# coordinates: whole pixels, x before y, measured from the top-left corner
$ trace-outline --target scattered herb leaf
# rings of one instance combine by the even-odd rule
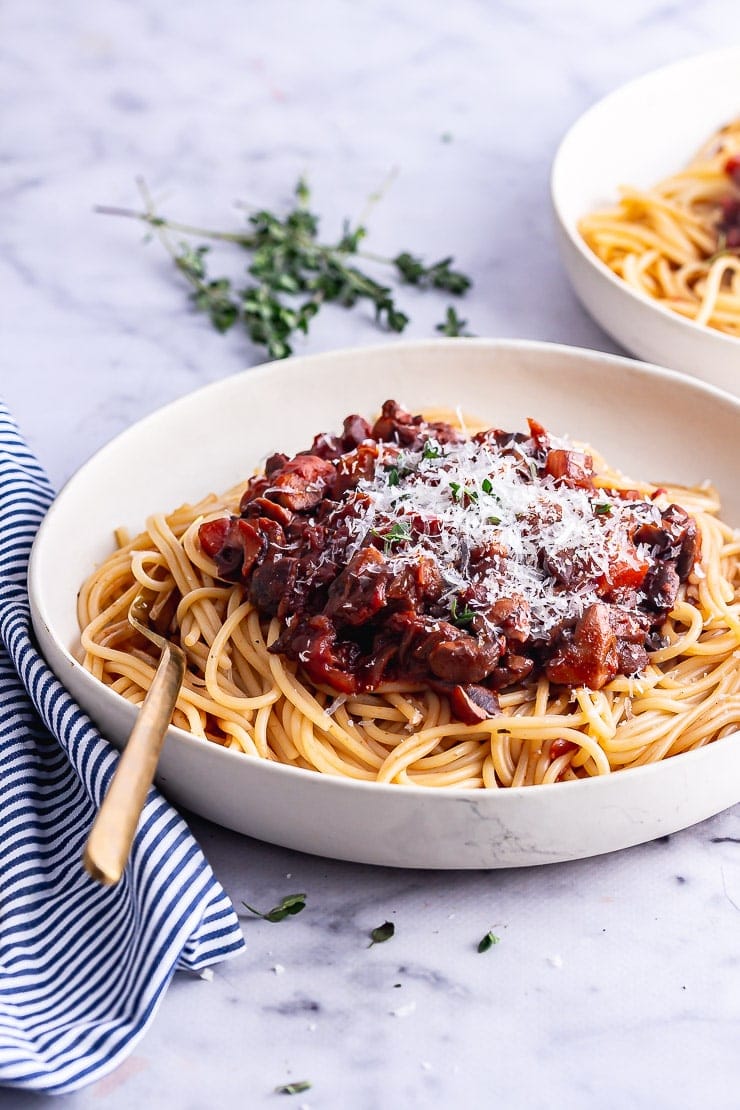
[[[440,447],[438,443],[431,439],[427,439],[424,444],[422,454],[422,458],[426,460],[435,459],[440,457],[441,453]]]
[[[477,947],[478,954],[488,951],[493,945],[500,943],[500,938],[491,931],[489,931],[480,941]]]
[[[386,921],[385,923],[373,929],[370,935],[371,939],[370,947],[376,944],[385,942],[394,936],[395,932],[395,926],[392,922]]]
[[[611,513],[612,507],[611,503],[605,502],[607,503],[600,503],[595,505],[595,513],[598,515],[610,515]]]
[[[302,911],[305,907],[307,894],[303,893],[299,893],[285,896],[278,905],[274,907],[268,912],[264,913],[254,908],[245,902],[242,903],[251,913],[272,923],[283,921],[286,917],[295,915]]]
[[[311,1081],[304,1080],[302,1081],[292,1082],[277,1086],[274,1092],[281,1094],[292,1095],[304,1092],[312,1087]]]
[[[449,337],[469,337],[473,334],[466,330],[468,321],[460,318],[453,306],[448,306],[444,321],[436,325],[436,330],[442,334]]]
[[[399,473],[398,468],[392,467],[388,473],[388,486],[399,486]]]
[[[362,222],[344,221],[340,237],[333,244],[319,241],[319,217],[309,210],[310,192],[307,182],[301,177],[295,188],[295,203],[283,217],[267,209],[251,210],[246,227],[232,232],[201,228],[159,216],[144,181],[139,183],[144,203],[143,211],[99,205],[97,212],[143,220],[154,232],[190,285],[192,301],[219,332],[225,332],[240,322],[254,344],[264,347],[272,358],[282,358],[292,353],[291,340],[296,333],[307,333],[313,317],[329,302],[350,309],[363,301],[372,307],[377,325],[398,334],[406,328],[410,318],[396,305],[393,289],[350,262],[355,259],[391,268],[399,282],[461,296],[471,285],[470,277],[454,269],[451,255],[429,265],[406,250],[391,258],[369,253],[361,248],[368,231]],[[240,288],[228,278],[209,278],[206,257],[209,246],[172,241],[172,234],[221,242],[248,254],[246,285]],[[460,335],[465,324],[450,307],[444,324],[438,328],[448,335]]]
[[[481,488],[483,492],[487,494],[492,494],[493,486],[489,478],[484,478],[481,484]]]

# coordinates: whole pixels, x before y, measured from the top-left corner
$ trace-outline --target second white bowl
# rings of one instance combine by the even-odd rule
[[[740,393],[740,339],[697,324],[637,294],[592,252],[577,230],[578,220],[589,212],[616,203],[619,185],[630,184],[644,189],[679,171],[712,132],[740,113],[740,48],[735,47],[698,56],[660,69],[617,89],[582,115],[563,138],[552,168],[551,189],[561,257],[574,289],[585,308],[608,333],[633,354],[659,364],[668,365],[735,393]]]

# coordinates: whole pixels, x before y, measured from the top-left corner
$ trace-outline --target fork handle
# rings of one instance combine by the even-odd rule
[[[84,866],[90,875],[102,884],[113,885],[120,880],[126,864],[140,815],[155,774],[159,756],[185,673],[185,657],[178,648],[166,643],[151,686],[142,705],[111,783],[89,834],[83,857]]]

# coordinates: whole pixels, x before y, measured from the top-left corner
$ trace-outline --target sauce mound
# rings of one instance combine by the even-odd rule
[[[268,458],[264,473],[249,480],[236,515],[207,521],[198,528],[201,548],[214,560],[221,580],[243,583],[260,615],[281,620],[281,634],[269,649],[298,663],[311,682],[345,696],[398,684],[427,686],[449,697],[453,714],[469,725],[498,714],[497,691],[546,675],[550,683],[599,689],[618,675],[637,675],[648,665],[648,652],[661,646],[660,628],[701,552],[695,520],[674,503],[663,509],[637,493],[595,485],[593,459],[530,419],[528,435],[493,428],[468,437],[447,422],[428,422],[389,399],[373,426],[358,414],[346,417],[341,435],[317,434],[310,449],[291,458],[279,453]]]

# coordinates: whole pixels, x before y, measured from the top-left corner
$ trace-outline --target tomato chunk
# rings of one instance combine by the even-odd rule
[[[547,455],[545,466],[546,473],[557,479],[562,480],[565,485],[583,488],[593,488],[593,460],[590,455],[575,451],[559,449],[550,449]]]

